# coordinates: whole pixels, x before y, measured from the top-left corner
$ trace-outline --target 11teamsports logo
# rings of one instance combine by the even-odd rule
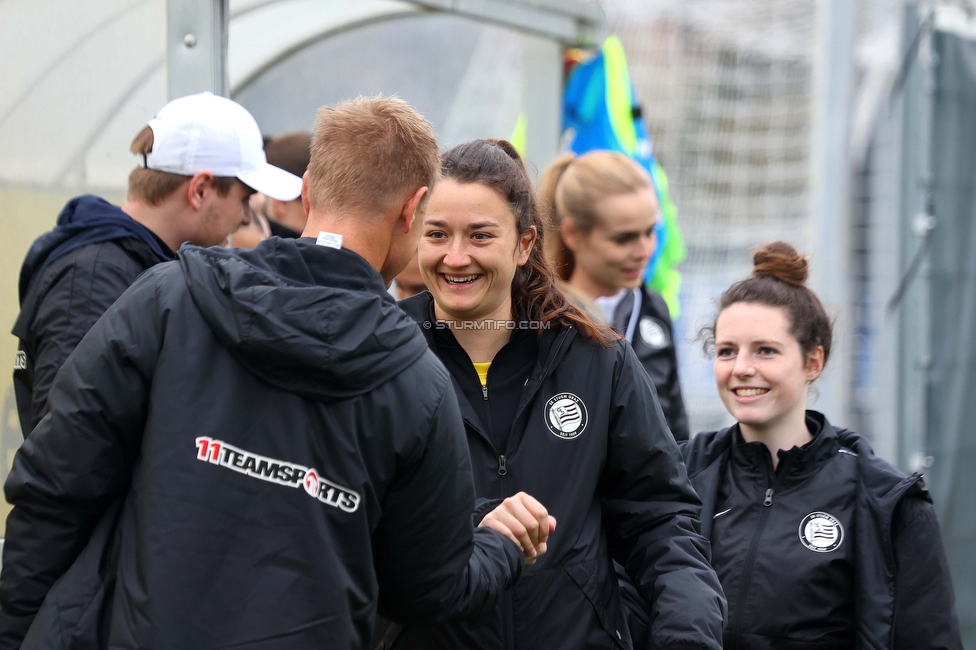
[[[349,513],[356,512],[361,501],[360,495],[351,489],[339,485],[322,477],[317,470],[298,464],[263,456],[246,451],[222,441],[206,437],[197,437],[196,442],[198,460],[223,467],[261,480],[292,488],[302,487],[308,494],[321,502]]]
[[[584,404],[579,397],[571,393],[559,393],[548,400],[545,407],[545,419],[550,432],[560,438],[571,439],[578,437],[586,427],[587,421],[587,412]]]

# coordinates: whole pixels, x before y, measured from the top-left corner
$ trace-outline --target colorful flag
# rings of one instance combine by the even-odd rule
[[[568,50],[566,58],[570,70],[564,93],[563,128],[569,137],[569,148],[578,155],[597,149],[621,152],[633,158],[646,168],[652,179],[660,208],[660,218],[657,226],[658,244],[654,255],[649,263],[645,278],[648,286],[661,294],[667,302],[672,318],[677,318],[680,312],[678,297],[681,277],[675,266],[686,257],[686,251],[677,221],[677,209],[670,197],[667,177],[654,155],[652,145],[643,122],[630,77],[622,44],[617,36],[610,36],[593,56],[580,63],[580,50]]]

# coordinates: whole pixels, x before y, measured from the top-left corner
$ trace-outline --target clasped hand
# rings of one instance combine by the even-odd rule
[[[539,557],[546,553],[549,534],[556,529],[556,519],[548,514],[546,508],[533,497],[523,492],[519,492],[505,500],[483,518],[478,527],[488,527],[504,535],[517,544],[524,553],[526,566],[532,566]]]

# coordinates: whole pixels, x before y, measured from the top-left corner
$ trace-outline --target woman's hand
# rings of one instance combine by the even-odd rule
[[[532,566],[540,556],[546,553],[548,536],[556,528],[556,519],[548,514],[546,508],[533,497],[522,491],[506,499],[497,507],[486,515],[478,527],[488,527],[506,536],[518,545],[525,555],[525,565]]]

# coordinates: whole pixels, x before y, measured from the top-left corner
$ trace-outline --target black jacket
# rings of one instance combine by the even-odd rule
[[[819,412],[807,411],[807,424],[815,438],[803,447],[781,452],[778,470],[773,474],[768,450],[759,443],[743,443],[737,425],[717,432],[699,434],[681,448],[693,483],[703,502],[703,532],[712,540],[713,562],[729,597],[729,621],[725,638],[725,648],[804,650],[853,647],[868,650],[961,648],[950,576],[932,504],[919,474],[907,478],[874,454],[869,444],[854,432],[833,428]]]
[[[88,614],[80,596],[96,592],[105,567],[95,560],[87,571],[68,570],[90,540],[100,539],[112,504],[122,497],[117,568],[106,629],[111,648],[366,648],[376,610],[403,623],[439,622],[490,605],[521,570],[521,554],[516,545],[489,529],[473,530],[474,488],[458,407],[448,374],[428,349],[416,325],[397,308],[378,274],[356,253],[316,246],[313,241],[271,238],[250,252],[183,247],[179,263],[159,265],[136,282],[93,328],[59,372],[52,388],[51,409],[18,452],[4,491],[14,510],[8,518],[0,584],[0,648],[14,648],[43,601],[45,608],[25,647],[89,647],[90,639],[71,639],[69,631]]]
[[[608,314],[587,294],[565,283],[560,283],[561,288],[567,296],[588,313],[594,320],[609,325],[622,337],[627,337],[632,318],[636,317],[629,340],[639,360],[652,382],[667,423],[676,441],[689,439],[689,426],[681,391],[672,323],[666,302],[658,293],[642,285],[638,291],[628,291],[619,302],[613,314]],[[639,296],[640,304],[634,314],[635,295]]]
[[[666,302],[659,294],[642,286],[639,319],[631,343],[637,356],[655,387],[660,404],[672,433],[677,442],[689,439],[689,426],[681,391],[678,373],[678,365],[672,324]]]
[[[548,543],[548,553],[525,571],[521,582],[489,613],[462,623],[404,631],[394,648],[561,648],[631,648],[631,640],[621,606],[611,557],[625,566],[643,596],[653,604],[652,636],[659,648],[720,648],[725,604],[717,579],[708,562],[708,543],[698,534],[698,500],[688,481],[676,446],[668,432],[648,379],[627,342],[615,342],[608,348],[578,336],[575,328],[554,328],[543,332],[519,389],[516,409],[492,403],[498,375],[488,371],[487,404],[476,402],[482,392],[473,368],[452,375],[461,406],[474,469],[477,496],[492,503],[522,490],[536,497],[559,522]],[[399,304],[420,323],[434,352],[440,357],[457,354],[439,345],[431,295],[424,292]],[[514,335],[509,347],[525,344],[524,334]],[[506,362],[518,367],[518,355]]]
[[[157,236],[116,207],[95,196],[85,195],[71,200],[59,215],[56,228],[37,239],[25,257],[20,276],[20,295],[21,311],[12,332],[20,340],[14,374],[14,385],[22,431],[26,438],[44,414],[50,387],[57,371],[94,323],[136,279],[142,272],[161,261],[173,259],[173,253]]]

